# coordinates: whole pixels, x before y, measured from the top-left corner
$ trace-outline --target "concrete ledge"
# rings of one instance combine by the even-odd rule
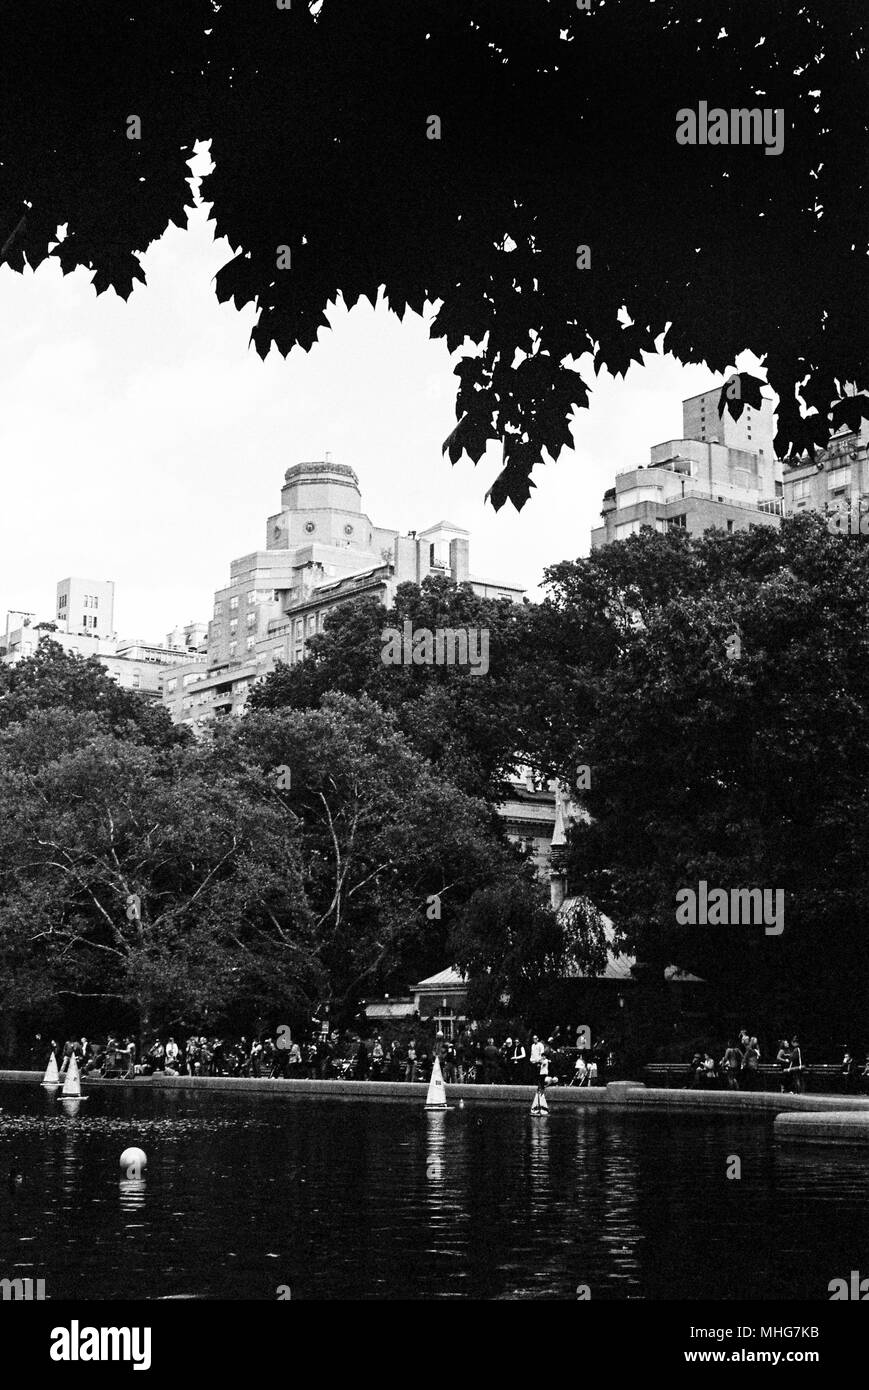
[[[869,1112],[860,1112],[836,1110],[819,1113],[781,1114],[776,1116],[774,1123],[774,1136],[777,1141],[788,1142],[869,1145]]]
[[[869,1098],[852,1098],[840,1096],[790,1095],[775,1092],[703,1091],[687,1088],[649,1088],[638,1082],[616,1080],[603,1087],[549,1087],[546,1092],[553,1106],[613,1106],[621,1109],[776,1114],[781,1112],[846,1113],[869,1115]],[[279,1093],[286,1095],[341,1096],[354,1099],[421,1100],[427,1093],[427,1082],[322,1080],[236,1077],[170,1077],[155,1075],[127,1080],[85,1076],[84,1089],[131,1087],[164,1090],[232,1092],[238,1094]],[[449,1104],[462,1100],[521,1103],[530,1107],[536,1088],[532,1085],[449,1084],[446,1089]],[[40,1084],[42,1071],[0,1070],[0,1081]]]

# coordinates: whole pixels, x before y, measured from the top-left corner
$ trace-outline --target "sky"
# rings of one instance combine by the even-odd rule
[[[647,461],[650,445],[681,434],[681,400],[721,381],[702,365],[683,367],[668,354],[648,358],[624,377],[593,376],[587,358],[578,364],[591,393],[591,407],[574,413],[574,448],[534,472],[535,490],[520,514],[509,503],[496,514],[484,496],[500,469],[500,446],[494,443],[476,468],[466,457],[453,466],[440,450],[455,423],[456,382],[444,341],[429,338],[427,317],[396,315],[363,299],[350,311],[340,299],[313,349],[260,359],[248,342],[256,311],[217,303],[212,278],[233,253],[226,240],[217,240],[193,183],[187,229],[170,228],[141,257],[147,280],[124,302],[111,290],[97,297],[85,269],[64,277],[51,261],[21,276],[0,265],[0,478],[0,625],[11,608],[53,618],[56,581],[69,576],[116,581],[115,629],[120,637],[162,640],[175,625],[211,617],[214,591],[228,582],[230,560],[265,546],[266,517],[279,510],[284,471],[295,462],[330,457],[353,468],[359,477],[364,510],[375,524],[405,532],[445,519],[471,531],[471,575],[522,584],[536,600],[545,565],[587,554],[603,498],[617,471]],[[190,167],[198,175],[210,166],[203,149]],[[756,361],[745,353],[734,366],[749,370]]]

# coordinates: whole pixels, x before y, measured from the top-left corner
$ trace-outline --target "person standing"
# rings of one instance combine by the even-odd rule
[[[794,1034],[792,1045],[790,1049],[790,1064],[788,1073],[791,1078],[791,1087],[794,1094],[802,1094],[803,1086],[803,1066],[800,1047],[797,1036]]]
[[[486,1084],[494,1084],[498,1083],[501,1057],[500,1051],[495,1044],[494,1037],[489,1036],[483,1051],[483,1079]]]
[[[508,1076],[508,1081],[513,1084],[522,1084],[525,1078],[527,1055],[521,1040],[517,1038],[510,1049],[507,1062]]]
[[[759,1074],[759,1051],[756,1038],[752,1037],[748,1041],[743,1057],[743,1063],[741,1079],[743,1089],[747,1091],[753,1091],[757,1089]]]
[[[742,1060],[742,1056],[731,1038],[728,1043],[719,1065],[719,1069],[728,1089],[735,1090],[739,1088],[739,1076]]]
[[[170,1035],[165,1048],[165,1069],[175,1074],[178,1069],[179,1048],[173,1037]]]
[[[416,1082],[418,1075],[418,1062],[416,1044],[415,1039],[411,1038],[408,1044],[406,1056],[406,1061],[405,1080],[408,1082]]]
[[[550,1064],[550,1050],[548,1046],[544,1046],[542,1050],[538,1065],[537,1088],[537,1095],[539,1101],[545,1100],[545,1092],[549,1076]]]
[[[539,1078],[540,1068],[540,1063],[544,1054],[544,1046],[537,1035],[533,1034],[529,1054],[529,1063],[532,1077],[535,1081]]]

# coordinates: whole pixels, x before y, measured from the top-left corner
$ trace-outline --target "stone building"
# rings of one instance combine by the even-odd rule
[[[784,515],[797,515],[806,510],[820,511],[830,516],[837,512],[869,513],[869,421],[863,419],[859,431],[842,430],[831,439],[825,449],[817,452],[814,459],[804,459],[785,464],[783,476]]]
[[[421,583],[428,575],[443,575],[458,583],[468,583],[479,596],[521,599],[523,591],[519,585],[470,576],[469,532],[446,521],[402,537],[396,530],[376,526],[363,510],[358,478],[352,468],[327,459],[297,464],[287,470],[281,494],[281,510],[267,519],[265,547],[231,562],[229,584],[217,591],[204,654],[165,674],[164,702],[174,721],[193,725],[217,715],[242,712],[253,683],[273,670],[280,661],[291,666],[303,658],[308,639],[323,629],[327,613],[340,604],[370,595],[388,606],[401,582]]]
[[[40,639],[45,637],[56,643],[67,653],[85,658],[95,656],[121,687],[136,691],[155,701],[162,699],[166,669],[193,660],[205,635],[205,624],[191,623],[169,635],[165,644],[137,639],[119,638],[114,631],[115,582],[86,579],[66,579],[58,582],[54,618],[38,622],[34,613],[12,610],[7,613],[5,632],[0,637],[0,660],[10,665],[34,655]]]
[[[719,387],[683,401],[683,437],[667,440],[650,448],[650,463],[621,471],[603,499],[602,525],[591,531],[592,550],[638,532],[643,525],[661,532],[678,527],[697,537],[712,526],[727,531],[747,529],[752,524],[778,526],[783,510],[781,465],[774,456],[772,403],[764,397],[759,411],[746,405],[739,420],[734,420],[727,411],[718,415]]]

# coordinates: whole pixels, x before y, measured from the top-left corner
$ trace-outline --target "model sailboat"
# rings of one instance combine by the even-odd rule
[[[69,1065],[61,1094],[58,1100],[81,1100],[89,1098],[82,1095],[80,1076],[76,1055],[74,1051],[70,1056]]]
[[[55,1053],[53,1049],[41,1084],[46,1087],[57,1087],[60,1083],[60,1077]]]
[[[426,1110],[447,1110],[445,1088],[439,1058],[435,1057],[425,1105]]]

